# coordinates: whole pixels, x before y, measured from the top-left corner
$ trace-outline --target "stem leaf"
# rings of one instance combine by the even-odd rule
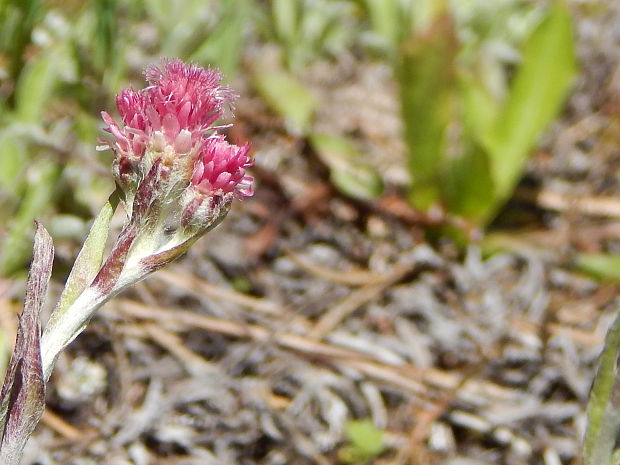
[[[109,231],[110,222],[114,212],[114,208],[109,200],[95,219],[83,246],[78,255],[66,283],[57,306],[50,320],[51,322],[56,317],[58,312],[61,313],[68,308],[94,279],[102,263],[104,250]]]
[[[23,449],[30,435],[34,430],[40,419],[45,406],[45,383],[43,377],[40,344],[40,325],[39,316],[46,294],[52,268],[54,250],[51,238],[43,226],[36,221],[33,259],[28,277],[24,307],[20,316],[15,347],[0,393],[0,430],[2,434],[0,449],[0,462],[4,465],[19,465]]]

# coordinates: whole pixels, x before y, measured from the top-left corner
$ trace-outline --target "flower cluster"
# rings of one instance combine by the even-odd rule
[[[121,119],[120,125],[105,111],[102,116],[112,137],[104,147],[113,149],[116,155],[113,166],[115,180],[123,192],[128,219],[104,261],[104,252],[116,203],[108,201],[99,213],[68,277],[66,285],[42,335],[38,318],[51,274],[54,253],[51,237],[37,221],[34,254],[26,288],[24,309],[20,317],[15,347],[0,392],[0,465],[19,465],[27,441],[42,416],[45,404],[45,386],[59,355],[84,329],[98,308],[127,288],[186,252],[195,241],[224,218],[233,200],[253,195],[253,179],[246,175],[246,169],[252,165],[248,144],[237,146],[228,143],[215,124],[235,96],[226,86],[221,85],[221,75],[216,71],[185,64],[178,60],[170,60],[146,70],[147,87],[139,91],[124,89],[115,99]]]
[[[145,76],[149,85],[141,90],[123,89],[115,100],[123,124],[117,124],[107,112],[101,114],[113,138],[106,147],[112,147],[116,154],[113,170],[117,182],[124,192],[129,214],[134,211],[136,194],[155,165],[158,165],[157,179],[151,181],[151,192],[146,193],[148,197],[159,197],[158,205],[167,206],[164,213],[160,207],[156,214],[186,219],[185,224],[193,224],[191,233],[210,227],[214,216],[220,217],[221,209],[227,209],[233,199],[252,195],[252,178],[244,171],[252,164],[247,144],[241,147],[229,144],[214,125],[236,97],[227,86],[221,85],[221,73],[177,60],[170,60],[146,69]],[[197,203],[218,209],[218,214],[214,215],[196,207]],[[203,218],[194,218],[201,213]]]

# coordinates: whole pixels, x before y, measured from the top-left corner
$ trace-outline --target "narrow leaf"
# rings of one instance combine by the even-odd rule
[[[249,8],[246,1],[232,0],[227,0],[222,2],[222,13],[217,24],[200,47],[190,56],[191,60],[200,63],[209,63],[220,69],[224,75],[230,77],[236,74],[240,59],[242,55],[241,50],[243,45],[244,33],[244,25],[247,20],[248,12]]]
[[[28,186],[24,199],[21,204],[9,227],[9,231],[3,242],[0,252],[0,275],[8,275],[18,270],[27,263],[29,252],[30,225],[34,218],[42,214],[53,201],[55,192],[58,185],[57,181],[62,169],[54,162],[50,161],[39,166],[38,179]]]
[[[446,160],[442,167],[441,188],[443,199],[451,213],[462,216],[479,224],[485,221],[489,206],[493,204],[494,194],[494,188],[490,165],[488,156],[482,147],[472,143],[463,154]]]
[[[101,265],[103,258],[104,250],[109,231],[110,222],[114,211],[112,204],[108,201],[95,219],[88,235],[70,273],[56,308],[50,319],[51,322],[66,310],[92,281],[95,277]]]
[[[48,283],[51,275],[54,251],[51,238],[43,226],[36,222],[33,258],[28,278],[24,308],[20,316],[15,347],[0,393],[0,430],[2,434],[0,449],[0,462],[4,465],[18,465],[26,442],[40,420],[45,404],[45,383],[43,377],[41,360],[39,315],[46,295]]]
[[[270,107],[273,109],[284,119],[291,130],[299,133],[306,134],[310,128],[317,105],[315,97],[299,82],[293,77],[282,70],[274,69],[267,69],[259,67],[254,74],[254,83],[257,90]]]
[[[402,21],[402,13],[399,0],[358,0],[364,7],[369,18],[373,32],[378,36],[385,40],[390,47],[396,47],[400,37],[404,35],[403,27],[398,27]]]
[[[27,154],[24,145],[20,139],[4,133],[0,135],[0,190],[4,191],[12,195],[16,195],[18,185],[27,160]]]
[[[532,33],[525,44],[522,61],[513,82],[507,102],[500,113],[488,147],[492,162],[493,172],[498,198],[504,200],[510,195],[522,171],[531,150],[543,131],[556,116],[560,109],[575,74],[575,49],[570,14],[564,2],[557,1],[540,24]]]
[[[56,51],[46,53],[43,53],[32,59],[25,67],[16,87],[16,115],[19,120],[26,122],[38,122],[41,118],[44,109],[52,93],[53,88],[57,80],[58,55]]]
[[[617,463],[613,460],[614,450],[620,430],[620,400],[617,395],[620,390],[620,379],[618,375],[618,358],[620,354],[620,313],[616,318],[606,337],[604,348],[599,360],[599,365],[591,392],[587,410],[587,428],[584,443],[584,465],[611,465]]]
[[[482,82],[474,77],[463,73],[459,78],[459,88],[463,111],[463,121],[467,134],[479,143],[486,143],[490,131],[497,120],[497,116],[499,111],[499,103],[485,88]]]
[[[620,255],[616,255],[604,253],[594,253],[592,254],[579,254],[576,259],[575,263],[577,267],[582,271],[604,280],[620,281]]]
[[[286,43],[292,43],[296,35],[298,19],[300,14],[301,0],[272,0],[272,9],[274,28],[280,39]]]
[[[442,157],[445,150],[445,133],[453,118],[455,81],[454,68],[457,46],[453,24],[449,16],[444,14],[439,16],[425,31],[413,36],[403,44],[401,63],[397,65],[397,75],[400,82],[401,105],[408,155],[408,164],[412,179],[411,189],[409,194],[411,203],[418,208],[426,209],[439,201],[439,170]]]
[[[315,134],[310,139],[312,145],[318,155],[330,170],[330,179],[333,185],[344,194],[357,199],[366,200],[377,198],[383,191],[383,181],[381,175],[371,166],[363,161],[363,157],[349,140],[341,137]]]

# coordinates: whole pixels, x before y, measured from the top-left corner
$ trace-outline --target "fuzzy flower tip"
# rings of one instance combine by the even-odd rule
[[[199,141],[217,119],[221,117],[224,106],[236,97],[229,88],[220,84],[221,74],[217,71],[203,68],[174,59],[166,61],[160,66],[151,66],[144,72],[149,86],[142,90],[124,89],[116,98],[116,104],[123,123],[119,126],[105,111],[102,116],[115,140],[114,148],[117,152],[136,157],[141,157],[151,141],[159,147],[164,143],[173,146],[178,153],[187,153],[195,143]]]
[[[253,178],[245,174],[245,169],[252,165],[252,160],[248,157],[249,143],[241,147],[227,143],[222,135],[215,135],[207,140],[200,157],[195,166],[191,181],[192,185],[205,194],[216,194],[221,195],[233,192],[237,198],[253,195]]]
[[[230,105],[236,96],[228,87],[221,84],[221,75],[217,70],[207,69],[175,59],[164,61],[161,65],[148,67],[144,74],[149,85],[143,90],[123,89],[115,99],[122,123],[118,125],[108,113],[102,111],[102,118],[108,126],[106,130],[113,136],[113,141],[106,141],[117,154],[114,166],[115,175],[120,184],[126,189],[134,190],[136,181],[143,178],[153,160],[162,154],[172,158],[187,157],[187,163],[175,163],[186,170],[178,176],[205,194],[223,194],[231,192],[238,198],[252,195],[252,178],[245,175],[245,168],[251,166],[251,160],[248,156],[249,145],[239,147],[227,143],[222,135],[217,134],[217,128],[213,125],[222,115],[225,108]]]

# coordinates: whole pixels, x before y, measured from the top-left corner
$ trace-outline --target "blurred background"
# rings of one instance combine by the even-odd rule
[[[45,223],[55,241],[56,257],[50,303],[56,296],[93,218],[115,187],[111,174],[112,151],[95,151],[103,132],[100,110],[117,116],[114,97],[123,87],[143,88],[143,68],[168,56],[220,69],[239,97],[226,134],[233,143],[251,142],[255,159],[256,196],[237,203],[226,221],[196,245],[186,257],[107,305],[60,360],[48,390],[48,410],[26,453],[24,464],[494,464],[578,464],[585,405],[604,334],[616,312],[620,263],[619,137],[620,81],[620,3],[610,0],[107,0],[0,0],[0,347],[0,368],[4,367],[14,336],[31,250],[34,217]],[[117,231],[123,223],[122,211],[115,217]]]

